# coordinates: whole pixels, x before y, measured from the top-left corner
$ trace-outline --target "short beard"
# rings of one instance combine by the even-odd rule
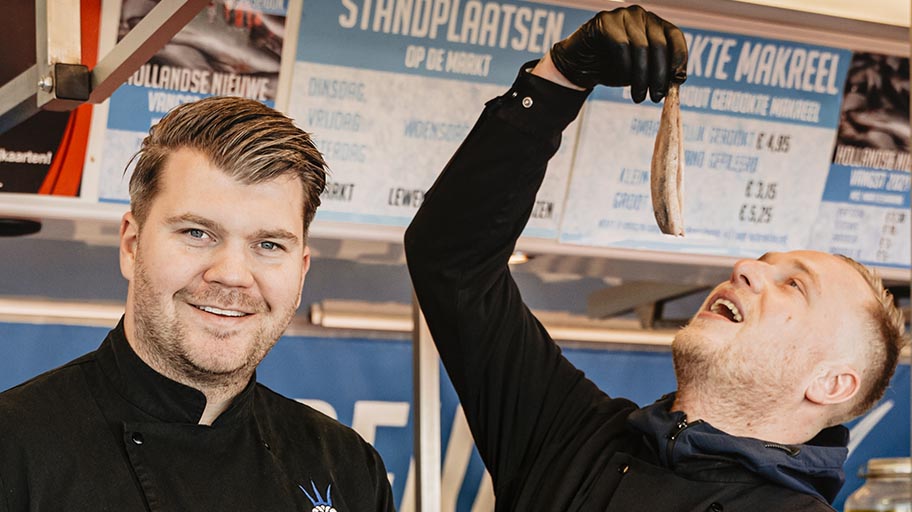
[[[749,360],[749,356],[736,347],[726,348],[713,347],[709,341],[700,339],[700,334],[692,332],[686,327],[677,333],[672,344],[673,361],[679,392],[688,394],[690,398],[699,400],[703,405],[731,418],[750,418],[755,421],[775,414],[788,389],[788,370],[784,367],[772,369],[760,367]]]
[[[685,327],[677,333],[671,345],[672,351],[674,371],[679,389],[699,389],[705,382],[717,362],[707,350],[700,347],[700,343],[690,337],[695,336],[689,333]]]
[[[237,368],[216,369],[203,367],[192,359],[186,349],[187,334],[176,318],[169,318],[157,300],[161,296],[147,276],[143,260],[140,256],[141,251],[137,251],[134,273],[134,305],[135,335],[139,351],[146,356],[147,362],[156,371],[173,380],[200,390],[232,389],[246,384],[258,365],[281,336],[295,314],[294,308],[287,312],[272,326],[262,326],[253,334],[254,344],[245,361]],[[260,313],[268,313],[268,306],[251,300],[235,292],[219,304],[242,304]],[[199,295],[206,298],[225,297],[226,293],[210,288]],[[174,298],[195,296],[185,288],[175,293]],[[230,333],[211,332],[216,339],[229,337]]]

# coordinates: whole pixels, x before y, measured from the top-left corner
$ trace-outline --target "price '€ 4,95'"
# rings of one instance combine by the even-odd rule
[[[745,188],[744,197],[752,201],[742,203],[739,213],[739,219],[742,223],[759,224],[768,224],[772,221],[773,213],[773,206],[771,203],[776,199],[777,193],[777,182],[767,182],[760,180],[748,180]]]
[[[786,134],[777,134],[761,132],[758,132],[756,139],[756,149],[760,150],[764,150],[776,153],[787,153],[790,148],[790,135]]]

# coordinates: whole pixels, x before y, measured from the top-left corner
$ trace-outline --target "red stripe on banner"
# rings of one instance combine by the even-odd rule
[[[84,165],[92,113],[92,105],[86,104],[74,110],[70,115],[67,126],[53,159],[48,173],[38,192],[42,194],[69,196],[76,196],[79,192]],[[93,69],[97,62],[99,30],[101,10],[101,0],[81,0],[81,37],[82,63]]]

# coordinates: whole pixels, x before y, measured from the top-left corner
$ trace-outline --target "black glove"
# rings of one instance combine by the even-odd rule
[[[638,104],[645,99],[648,90],[652,101],[658,102],[665,96],[670,81],[681,82],[686,81],[687,46],[682,32],[672,24],[638,6],[632,6],[608,11],[602,11],[585,23],[567,38],[555,44],[550,51],[550,57],[557,69],[569,80],[577,86],[589,89],[598,84],[610,86],[631,86],[631,97]]]

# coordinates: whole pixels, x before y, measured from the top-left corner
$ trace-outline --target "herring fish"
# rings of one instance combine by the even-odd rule
[[[683,176],[683,132],[680,111],[679,84],[671,83],[665,99],[651,163],[651,195],[655,218],[662,233],[684,237],[682,180]]]

